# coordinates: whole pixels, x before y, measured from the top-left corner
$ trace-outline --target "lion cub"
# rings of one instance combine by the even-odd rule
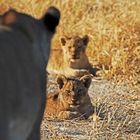
[[[51,53],[50,59],[48,64],[47,71],[50,73],[61,74],[65,75],[69,77],[69,76],[73,76],[80,77],[87,74],[91,74],[96,75],[96,69],[94,68],[92,68],[92,66],[89,62],[88,58],[86,54],[86,49],[89,41],[89,37],[86,35],[83,37],[76,36],[72,37],[65,37],[61,38],[62,50],[52,50]],[[62,55],[62,59],[61,57]]]
[[[57,78],[57,83],[59,87],[59,92],[57,93],[50,93],[48,94],[46,107],[45,116],[48,119],[61,119],[59,120],[66,119],[71,119],[79,117],[79,118],[81,117],[87,119],[93,112],[93,107],[90,98],[88,94],[88,89],[90,85],[91,81],[91,77],[88,75],[86,75],[80,78],[81,79],[71,78],[66,78],[66,77],[62,75]]]

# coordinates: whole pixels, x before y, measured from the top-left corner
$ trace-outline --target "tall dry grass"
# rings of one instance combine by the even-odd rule
[[[81,35],[88,34],[90,38],[90,42],[87,51],[91,61],[96,61],[102,68],[104,77],[110,79],[112,78],[130,80],[135,84],[139,83],[140,77],[140,13],[140,1],[138,0],[79,0],[19,0],[18,1],[12,0],[0,0],[0,13],[2,13],[10,7],[17,9],[19,11],[27,13],[39,18],[45,11],[47,7],[53,5],[57,7],[61,10],[61,21],[54,39],[52,47],[56,47],[60,48],[61,46],[59,40],[60,37],[64,35],[74,35],[76,34]]]
[[[16,9],[18,11],[26,13],[38,18],[42,16],[42,15],[48,7],[53,5],[57,7],[61,10],[61,21],[56,34],[53,40],[52,48],[60,48],[61,46],[59,40],[61,36],[66,35],[73,35],[77,34],[81,36],[87,34],[89,35],[90,39],[89,46],[88,44],[87,52],[90,58],[91,62],[96,62],[100,65],[103,70],[103,74],[104,78],[110,79],[114,79],[119,82],[120,81],[131,81],[132,85],[137,85],[140,81],[140,13],[140,0],[17,0],[0,0],[0,13],[2,14],[11,7]],[[93,132],[91,139],[122,140],[120,139],[129,140],[139,140],[140,128],[139,124],[140,120],[139,110],[139,90],[137,93],[124,89],[126,93],[122,94],[119,89],[120,94],[113,93],[102,96],[96,101],[96,94],[93,98],[95,99],[94,103],[97,104],[95,110],[99,108],[103,109],[105,112],[105,118],[102,120],[98,120],[95,115],[94,120],[87,124],[92,128]],[[67,138],[63,138],[63,135],[58,138],[56,131],[55,133],[51,124],[49,127],[53,134],[53,138],[49,138],[54,140],[63,139],[69,139]],[[86,128],[83,121],[80,125],[83,129],[87,129]],[[48,128],[48,122],[43,125],[43,129]],[[44,140],[48,139],[47,134],[43,135]],[[96,115],[100,115],[103,111],[102,110]],[[84,131],[88,133],[88,129]],[[78,122],[76,125],[80,124]]]

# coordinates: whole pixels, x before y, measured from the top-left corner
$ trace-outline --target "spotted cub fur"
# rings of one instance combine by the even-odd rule
[[[66,77],[62,75],[57,77],[57,83],[59,87],[59,92],[57,93],[50,93],[48,94],[46,107],[45,116],[48,119],[67,119],[80,118],[80,117],[84,118],[88,118],[93,112],[93,107],[90,98],[88,94],[88,89],[90,85],[91,81],[91,77],[88,75],[86,75],[80,78],[81,79],[73,78],[66,78]]]

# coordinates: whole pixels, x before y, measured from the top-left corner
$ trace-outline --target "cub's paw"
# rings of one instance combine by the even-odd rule
[[[79,70],[75,70],[75,76],[80,77],[84,76],[85,75],[89,75],[90,73],[88,70],[84,69],[77,69]]]
[[[62,111],[58,114],[58,118],[64,120],[68,120],[80,117],[81,114],[80,113],[75,111],[76,112],[66,111]]]

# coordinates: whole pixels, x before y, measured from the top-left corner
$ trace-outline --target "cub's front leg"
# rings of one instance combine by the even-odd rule
[[[80,117],[82,115],[80,113],[75,111],[76,112],[68,111],[62,111],[58,114],[58,118],[62,120],[68,120]]]

